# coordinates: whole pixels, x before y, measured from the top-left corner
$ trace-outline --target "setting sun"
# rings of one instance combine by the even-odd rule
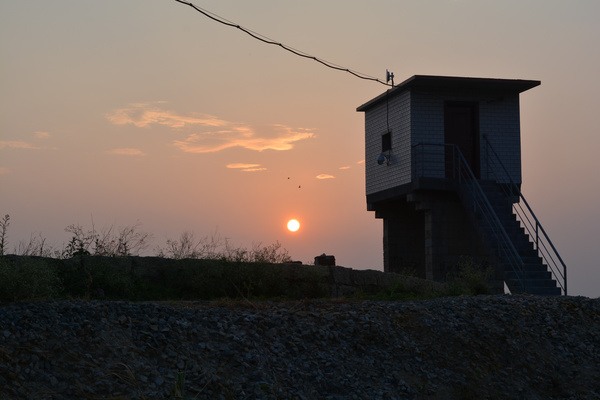
[[[287,226],[288,230],[294,232],[298,230],[300,226],[299,222],[297,220],[293,219],[289,221],[288,220]]]

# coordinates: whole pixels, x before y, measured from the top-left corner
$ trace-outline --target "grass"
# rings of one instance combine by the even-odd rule
[[[27,259],[18,265],[11,264],[6,257],[0,257],[0,301],[18,301],[54,298],[60,296],[64,289],[62,285],[62,280],[56,267],[53,263],[49,263],[42,259]]]
[[[259,300],[276,299],[322,298],[329,296],[325,271],[314,267],[260,262],[233,262],[222,260],[205,260],[191,259],[177,260],[154,257],[123,257],[77,256],[67,259],[59,259],[13,255],[0,257],[0,300],[5,302],[65,298],[138,301],[193,300],[213,300],[222,298]]]
[[[178,260],[155,257],[130,257],[76,256],[66,259],[11,255],[0,257],[0,301],[5,302],[66,298],[135,301],[212,301],[225,299],[238,300],[251,304],[262,301],[278,301],[300,299],[322,299],[330,297],[330,285],[334,284],[327,267],[261,262],[242,262],[222,260],[183,259]],[[481,272],[474,263],[465,263],[451,283],[446,284],[400,275],[387,285],[369,285],[362,288],[357,287],[345,296],[348,300],[386,300],[390,301],[428,299],[439,297],[488,293],[485,271]]]

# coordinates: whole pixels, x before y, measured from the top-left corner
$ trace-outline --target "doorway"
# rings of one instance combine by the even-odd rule
[[[480,151],[479,128],[479,112],[478,103],[474,102],[446,102],[445,106],[444,115],[445,143],[456,145],[460,150],[476,178],[480,180]],[[451,148],[446,148],[446,177],[451,178],[455,177],[454,158],[453,152]]]

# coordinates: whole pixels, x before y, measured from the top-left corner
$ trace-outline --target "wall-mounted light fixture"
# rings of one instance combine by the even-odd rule
[[[390,156],[390,154],[380,153],[380,154],[377,159],[377,163],[380,165],[381,165],[385,162],[389,167],[390,163],[391,154]]]

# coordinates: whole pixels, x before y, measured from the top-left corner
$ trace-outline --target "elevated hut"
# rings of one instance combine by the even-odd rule
[[[356,110],[365,113],[365,156],[367,209],[383,220],[383,258],[385,271],[411,273],[427,279],[445,281],[455,273],[461,264],[472,262],[491,271],[490,284],[495,292],[503,292],[505,283],[511,291],[548,294],[566,293],[566,268],[557,253],[556,273],[539,249],[541,235],[536,217],[532,229],[536,237],[525,227],[516,205],[521,209],[526,202],[521,193],[521,163],[519,94],[540,85],[536,80],[499,79],[415,75],[362,105]]]

